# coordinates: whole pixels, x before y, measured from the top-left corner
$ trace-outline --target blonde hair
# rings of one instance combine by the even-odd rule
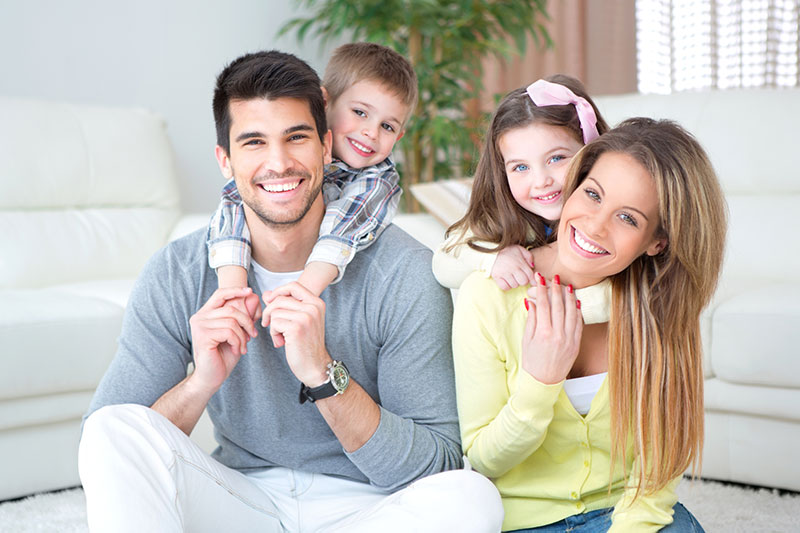
[[[520,206],[513,197],[507,179],[503,156],[499,147],[500,137],[510,130],[525,127],[534,123],[551,125],[564,128],[579,142],[583,145],[583,135],[577,113],[574,105],[536,106],[526,91],[526,86],[511,92],[502,99],[492,119],[474,178],[469,206],[465,216],[447,229],[447,236],[456,231],[464,233],[468,230],[474,235],[465,241],[472,248],[483,252],[498,251],[510,245],[537,246],[546,243],[548,222]],[[594,110],[597,117],[597,130],[601,135],[610,129],[603,117],[579,80],[565,75],[553,75],[545,80],[568,87],[574,94],[587,100]],[[476,244],[481,241],[497,244],[493,249]],[[449,251],[460,243],[455,242],[445,251]],[[533,233],[533,240],[528,234]]]
[[[392,49],[375,43],[359,42],[341,45],[335,49],[326,67],[322,83],[331,99],[330,103],[335,102],[338,97],[353,85],[364,80],[375,81],[397,96],[408,109],[408,113],[402,120],[406,121],[413,111],[418,99],[418,83],[416,73],[408,60]]]
[[[632,436],[633,455],[640,462],[636,494],[656,492],[691,466],[696,473],[700,463],[704,432],[702,349],[699,314],[710,301],[716,287],[723,258],[726,229],[726,204],[714,170],[705,152],[693,136],[673,122],[634,118],[625,121],[581,150],[573,161],[564,189],[565,197],[577,189],[603,152],[625,153],[640,163],[653,178],[658,195],[659,223],[656,236],[667,240],[665,248],[655,256],[642,255],[623,271],[612,277],[612,306],[608,332],[609,378],[613,450],[612,461],[626,456],[629,440]]]

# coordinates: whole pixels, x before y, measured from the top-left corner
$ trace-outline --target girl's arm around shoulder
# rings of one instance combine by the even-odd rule
[[[458,289],[467,276],[476,271],[482,273],[484,278],[489,276],[497,256],[497,252],[480,252],[471,248],[467,243],[467,239],[472,235],[469,233],[463,234],[457,232],[446,239],[439,247],[434,254],[432,265],[434,275],[439,283],[447,288]],[[456,246],[448,250],[452,245]]]

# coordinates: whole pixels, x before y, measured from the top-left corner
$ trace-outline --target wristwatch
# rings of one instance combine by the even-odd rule
[[[349,372],[343,362],[335,360],[327,365],[327,369],[328,381],[317,387],[311,388],[301,383],[299,398],[301,404],[307,401],[313,402],[336,395],[344,393],[348,386],[350,381],[350,377]]]

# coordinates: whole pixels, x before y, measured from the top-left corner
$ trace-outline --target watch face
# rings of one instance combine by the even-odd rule
[[[342,365],[335,365],[331,371],[331,381],[335,389],[339,392],[343,392],[347,387],[349,383],[349,375],[347,369]]]

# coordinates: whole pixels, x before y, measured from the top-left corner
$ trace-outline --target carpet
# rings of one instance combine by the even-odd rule
[[[776,490],[753,488],[702,480],[693,481],[684,480],[678,488],[679,499],[698,519],[708,533],[764,532],[769,533],[800,532],[800,493],[782,493]],[[80,488],[65,491],[36,495],[25,499],[0,504],[0,533],[50,532],[67,533],[87,533],[84,493]]]

